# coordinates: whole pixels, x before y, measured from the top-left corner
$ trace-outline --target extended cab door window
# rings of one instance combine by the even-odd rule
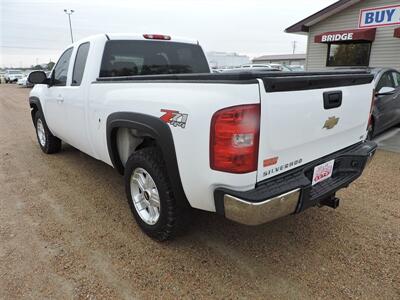
[[[68,48],[62,55],[57,63],[53,73],[53,85],[56,86],[65,86],[67,81],[68,69],[71,56],[73,48]]]
[[[84,72],[90,44],[88,42],[80,45],[77,51],[73,72],[72,79],[72,86],[78,86],[81,84]]]

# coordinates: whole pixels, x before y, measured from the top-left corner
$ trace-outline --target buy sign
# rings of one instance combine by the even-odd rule
[[[363,9],[360,11],[359,26],[361,28],[388,26],[393,25],[400,24],[400,5],[396,5],[394,6],[389,6]]]

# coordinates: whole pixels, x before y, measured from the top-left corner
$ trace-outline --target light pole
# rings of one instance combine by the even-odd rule
[[[292,44],[293,54],[295,54],[296,47],[297,41],[292,41]]]
[[[70,10],[64,9],[64,11],[68,16],[69,22],[70,32],[72,44],[74,42],[73,39],[72,29],[71,22],[71,15],[74,11],[75,10]]]

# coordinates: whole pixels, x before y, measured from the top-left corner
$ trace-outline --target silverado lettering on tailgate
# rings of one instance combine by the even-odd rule
[[[277,173],[284,170],[288,169],[301,164],[303,161],[303,159],[301,158],[294,161],[284,164],[280,165],[282,166],[275,167],[265,171],[263,174],[263,176],[268,176],[272,174]]]

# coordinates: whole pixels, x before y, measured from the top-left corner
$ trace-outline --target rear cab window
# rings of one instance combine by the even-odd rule
[[[88,41],[85,43],[81,44],[78,49],[76,54],[74,66],[73,70],[72,81],[71,85],[74,86],[80,86],[84,73],[87,58],[89,50],[90,45]]]
[[[155,41],[129,40],[111,40],[106,43],[103,56],[100,73],[100,77],[108,77],[131,76],[169,74],[202,73],[211,73],[204,53],[199,45],[175,42]]]

